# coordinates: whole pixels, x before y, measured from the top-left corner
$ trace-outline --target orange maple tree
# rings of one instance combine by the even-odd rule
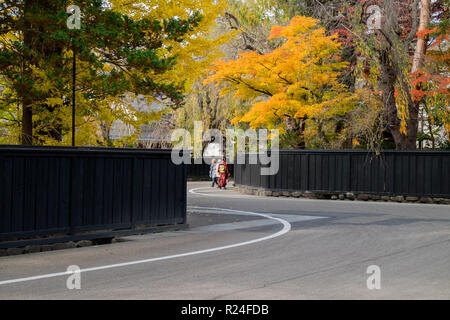
[[[291,20],[288,26],[274,26],[268,39],[284,38],[284,42],[281,46],[266,54],[260,54],[256,52],[242,52],[237,60],[217,60],[212,67],[212,74],[205,80],[205,84],[214,82],[219,85],[224,83],[228,84],[220,93],[224,94],[234,92],[237,97],[252,101],[252,105],[249,111],[234,118],[233,123],[244,122],[255,128],[280,129],[280,133],[296,130],[301,136],[306,118],[311,120],[343,114],[349,109],[356,105],[356,96],[348,91],[346,86],[337,79],[348,64],[340,59],[341,45],[337,40],[337,35],[327,36],[324,28],[318,25],[318,20],[309,17],[297,16]],[[303,127],[298,124],[303,122]]]
[[[448,29],[440,32],[437,28],[425,30],[425,37],[434,33],[438,34],[428,50],[424,60],[424,64],[418,71],[411,73],[412,83],[412,97],[416,103],[422,102],[429,117],[432,123],[436,122],[442,122],[446,131],[447,138],[450,142],[450,107],[448,102],[450,101],[450,79],[448,76],[448,71],[450,67],[449,38]]]

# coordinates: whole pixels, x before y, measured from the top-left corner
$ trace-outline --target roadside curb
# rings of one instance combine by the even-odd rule
[[[26,243],[30,240],[24,240],[10,243],[8,247],[4,248],[0,248],[0,257],[26,254],[43,252],[60,250],[78,248],[115,243],[117,238],[124,236],[152,233],[156,233],[166,231],[175,231],[187,229],[190,226],[187,224],[181,224],[177,225],[160,226],[143,229],[117,231],[114,235],[102,236],[95,238],[89,237],[89,239],[70,240],[64,241],[65,238],[43,238],[42,241],[49,243],[33,244],[29,244],[25,245],[20,243],[22,242]],[[83,234],[77,237],[83,237]]]
[[[303,191],[271,190],[238,185],[233,189],[241,194],[268,197],[304,198],[309,199],[353,201],[357,200],[360,201],[386,202],[407,203],[434,204],[450,205],[450,198],[442,198],[422,197],[414,196],[392,195],[384,195],[364,193],[356,193],[352,192],[340,193],[322,193],[307,191]]]

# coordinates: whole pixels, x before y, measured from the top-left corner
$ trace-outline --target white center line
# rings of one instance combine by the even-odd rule
[[[178,254],[154,258],[132,261],[89,268],[81,269],[80,272],[89,272],[122,267],[153,262],[197,255],[229,249],[249,245],[268,240],[281,236],[287,233],[291,230],[291,224],[287,221],[283,219],[274,217],[267,214],[243,211],[215,208],[218,210],[233,213],[238,213],[261,217],[276,221],[284,226],[281,230],[273,234],[260,238],[243,242],[202,250],[194,251]],[[15,279],[0,281],[0,285],[12,284],[29,281],[51,278],[74,274],[68,270],[64,272],[52,273]],[[215,209],[213,208],[203,208],[206,209]]]

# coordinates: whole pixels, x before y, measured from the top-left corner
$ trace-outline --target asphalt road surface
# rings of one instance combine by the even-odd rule
[[[112,244],[15,256],[0,257],[0,299],[450,299],[450,207],[443,205],[271,198],[241,195],[231,189],[226,191],[210,188],[208,183],[188,183],[189,230],[125,237]],[[81,289],[68,290],[67,285],[69,275],[65,273],[70,264],[81,267]],[[373,265],[379,266],[381,288],[369,290],[367,286],[367,268]]]

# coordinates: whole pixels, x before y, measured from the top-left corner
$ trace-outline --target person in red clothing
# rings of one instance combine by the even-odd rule
[[[227,162],[226,161],[224,157],[223,160],[220,161],[217,166],[217,170],[219,174],[219,180],[218,184],[220,189],[224,188],[225,189],[228,182],[228,179],[230,174]]]

